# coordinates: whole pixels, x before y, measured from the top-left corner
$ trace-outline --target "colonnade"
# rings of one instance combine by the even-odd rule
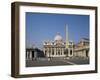
[[[64,47],[58,48],[60,47],[56,48],[58,47],[51,48],[53,47],[47,47],[45,48],[44,49],[44,53],[46,56],[47,57],[60,57],[73,56],[73,49],[70,49],[69,47],[68,52],[66,52],[66,48]],[[71,54],[71,52],[72,52],[72,53]]]

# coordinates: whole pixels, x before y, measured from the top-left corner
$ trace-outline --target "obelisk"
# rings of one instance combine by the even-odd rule
[[[70,56],[70,51],[69,46],[68,33],[68,24],[66,24],[66,53],[67,51],[66,56]]]

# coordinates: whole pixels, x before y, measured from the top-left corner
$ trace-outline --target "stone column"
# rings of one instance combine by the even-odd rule
[[[52,46],[50,50],[51,54],[51,58],[53,56],[52,53]]]
[[[59,56],[58,52],[59,48],[57,48],[57,56]]]
[[[49,47],[49,57],[51,57],[51,49]]]
[[[37,57],[37,53],[38,52],[34,51],[34,58],[36,61]]]
[[[46,57],[48,57],[48,48],[46,48]]]
[[[82,57],[84,57],[83,51],[82,53]]]
[[[80,56],[81,54],[81,58],[83,55],[82,54],[82,50]]]
[[[84,55],[82,51],[81,52],[81,57],[85,56]]]
[[[56,54],[56,48],[54,48],[54,57]]]
[[[30,52],[26,51],[26,60],[30,59],[28,58],[29,56],[28,57],[29,53]]]
[[[58,48],[56,48],[56,56],[58,56]]]
[[[47,58],[47,48],[44,48],[44,54]]]
[[[73,46],[72,44],[72,57],[74,55],[74,51]]]
[[[32,51],[30,49],[29,58],[31,61],[32,59]]]
[[[64,55],[64,48],[62,48],[62,55]]]
[[[62,57],[61,49],[60,47],[60,54]]]
[[[49,49],[48,47],[47,54],[49,58],[50,56]]]
[[[61,48],[59,48],[59,56],[61,56]]]
[[[82,50],[80,56],[82,57]]]
[[[85,49],[83,54],[85,55],[86,58],[86,51]]]
[[[68,47],[68,57],[70,57],[70,49]]]
[[[81,51],[78,52],[80,53],[78,53],[81,58]]]
[[[43,50],[45,56],[45,47]]]
[[[89,56],[89,50],[88,52],[88,58]]]
[[[73,52],[74,52],[72,47],[72,55],[73,57]]]

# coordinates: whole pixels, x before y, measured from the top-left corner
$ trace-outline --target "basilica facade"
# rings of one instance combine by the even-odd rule
[[[60,33],[56,33],[58,34],[54,37],[54,41],[45,41],[43,44],[43,51],[46,57],[68,57],[69,55],[69,57],[73,56],[73,52],[74,48],[73,42],[69,42],[68,44],[69,46],[70,47],[66,48],[66,42],[64,42],[62,37],[61,37]]]

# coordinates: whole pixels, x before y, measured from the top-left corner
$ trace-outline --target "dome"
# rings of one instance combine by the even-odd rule
[[[62,41],[62,38],[58,32],[54,39],[56,41]]]

